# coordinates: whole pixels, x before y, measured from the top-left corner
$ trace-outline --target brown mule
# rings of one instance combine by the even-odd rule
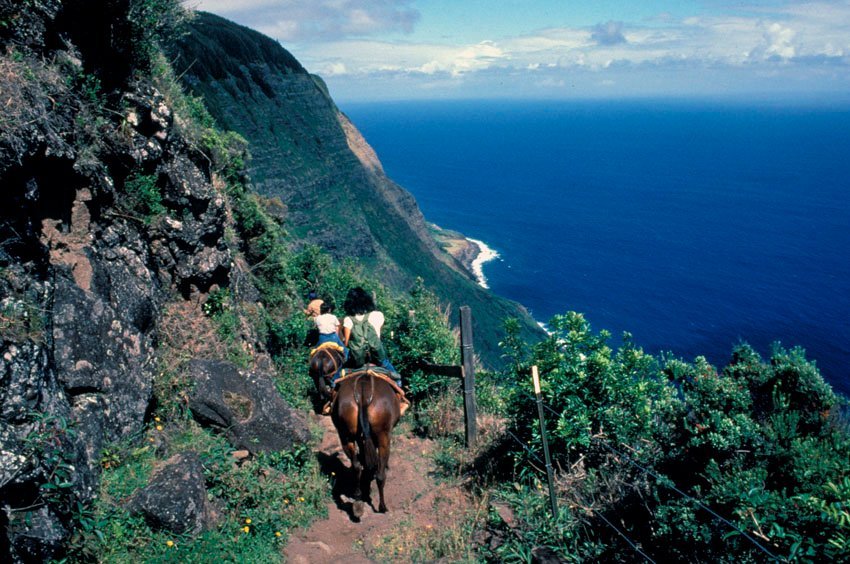
[[[331,380],[334,374],[339,370],[343,363],[344,359],[343,353],[335,347],[325,346],[320,346],[315,349],[311,356],[309,366],[309,374],[313,380],[317,390],[324,402],[330,402],[332,398]]]
[[[351,461],[356,480],[355,498],[360,499],[365,490],[365,501],[371,501],[370,492],[372,479],[376,479],[379,495],[379,504],[378,511],[382,513],[387,511],[384,495],[384,487],[390,452],[391,432],[400,417],[400,404],[399,399],[392,385],[369,370],[345,377],[339,383],[331,417],[338,432],[343,450]]]

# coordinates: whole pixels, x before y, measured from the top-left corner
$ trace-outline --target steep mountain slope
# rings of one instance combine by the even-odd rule
[[[416,277],[421,277],[447,304],[472,306],[475,320],[476,348],[487,363],[496,365],[503,318],[511,316],[521,318],[524,335],[532,338],[541,331],[521,306],[493,295],[477,286],[460,264],[437,246],[413,197],[386,176],[375,153],[349,120],[335,106],[320,78],[309,74],[291,55],[270,38],[211,14],[199,13],[175,53],[177,71],[183,73],[184,83],[203,100],[221,126],[237,131],[249,141],[253,159],[249,169],[256,190],[267,197],[279,197],[288,208],[287,226],[297,238],[317,244],[337,257],[353,257],[374,270],[387,285],[402,290],[408,289]]]
[[[166,304],[229,282],[234,256],[225,239],[226,202],[214,186],[208,159],[191,145],[175,123],[172,107],[149,80],[134,79],[131,55],[118,66],[85,67],[90,52],[72,45],[79,37],[61,24],[81,5],[45,2],[33,6],[2,4],[0,44],[0,88],[5,103],[0,118],[0,348],[0,507],[0,561],[46,561],[61,551],[67,539],[70,515],[77,504],[89,503],[97,493],[102,447],[138,435],[151,411],[161,313]],[[96,21],[84,32],[112,39],[108,20],[101,28]],[[117,86],[107,91],[88,69],[110,75]]]

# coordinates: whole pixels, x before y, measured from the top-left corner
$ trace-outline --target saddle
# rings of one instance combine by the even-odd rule
[[[318,352],[322,350],[329,349],[336,351],[343,355],[344,349],[336,343],[329,341],[330,342],[323,343],[310,350],[310,359]]]
[[[378,366],[368,365],[349,372],[344,369],[340,377],[335,382],[333,387],[337,387],[342,381],[365,374],[369,374],[379,378],[389,383],[398,396],[400,403],[401,416],[406,412],[410,405],[410,401],[406,398],[404,390],[398,386],[392,376],[393,372]]]

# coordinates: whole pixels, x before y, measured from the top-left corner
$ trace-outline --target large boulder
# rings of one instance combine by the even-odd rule
[[[9,520],[6,533],[10,547],[9,557],[12,562],[34,563],[52,561],[61,555],[63,551],[68,532],[58,515],[48,505],[43,505],[33,511],[25,513],[15,513],[9,512],[4,516]]]
[[[310,433],[304,416],[290,407],[278,394],[270,377],[264,374],[243,370],[228,362],[195,360],[190,363],[188,368],[194,387],[190,399],[189,406],[196,420],[203,425],[211,426],[225,432],[234,447],[248,450],[253,453],[291,449],[295,445],[309,441]]]
[[[174,456],[167,460],[164,466],[155,473],[147,486],[137,492],[129,501],[127,507],[130,512],[142,514],[150,526],[159,529],[166,529],[178,534],[190,533],[195,534],[201,531],[208,520],[208,512],[206,508],[207,497],[202,464],[197,454],[193,452],[186,452]]]

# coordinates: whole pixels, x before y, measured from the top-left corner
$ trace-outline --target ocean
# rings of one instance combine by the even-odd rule
[[[614,345],[625,330],[649,353],[667,352],[690,361],[700,354],[720,368],[728,362],[733,346],[745,340],[767,358],[772,342],[804,348],[836,390],[850,396],[850,107],[759,105],[743,103],[644,101],[546,102],[444,101],[346,104],[341,106],[375,149],[389,176],[414,194],[428,220],[482,241],[500,254],[482,267],[491,291],[524,304],[539,322],[571,310],[583,312],[595,328],[611,330]]]

